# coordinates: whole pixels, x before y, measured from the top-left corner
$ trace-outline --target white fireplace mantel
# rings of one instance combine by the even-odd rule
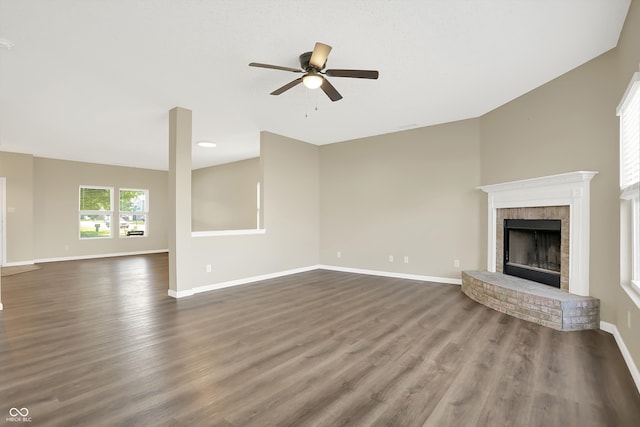
[[[577,171],[563,174],[482,186],[477,188],[488,193],[488,271],[496,272],[496,234],[497,209],[508,208],[558,206],[570,206],[569,255],[569,293],[585,296],[589,296],[589,233],[590,181],[599,172],[591,171]]]

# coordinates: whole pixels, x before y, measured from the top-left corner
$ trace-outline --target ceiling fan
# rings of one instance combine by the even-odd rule
[[[299,56],[300,65],[300,69],[282,66],[251,62],[248,66],[281,70],[297,73],[304,73],[303,76],[288,83],[272,92],[271,95],[279,95],[301,83],[310,89],[321,88],[328,97],[334,102],[342,99],[342,96],[326,78],[325,76],[373,79],[377,79],[379,75],[378,71],[372,70],[330,69],[324,70],[328,56],[332,48],[331,46],[317,42],[312,52],[305,52]]]

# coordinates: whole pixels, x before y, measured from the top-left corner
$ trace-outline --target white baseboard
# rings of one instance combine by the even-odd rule
[[[0,311],[4,310],[3,309],[3,305],[4,304],[0,303]]]
[[[639,392],[640,392],[640,372],[634,362],[629,351],[628,350],[616,325],[601,320],[600,325],[600,329],[613,335],[616,342],[621,352],[630,372],[633,379]]]
[[[294,269],[273,273],[255,276],[223,282],[207,285],[196,287],[192,289],[194,295],[195,294],[215,290],[235,286],[251,283],[264,280],[271,279],[304,272],[315,270],[319,268],[316,264],[315,266],[311,266]]]
[[[125,252],[102,254],[98,254],[75,256],[63,257],[47,258],[37,259],[29,264],[38,263],[43,263],[65,261],[92,259],[105,258],[126,256],[143,255],[158,253],[166,253],[170,251],[167,249],[161,249],[157,250],[139,251]]]
[[[175,291],[169,288],[168,292],[168,296],[172,297],[177,299],[185,297],[192,296],[194,293],[192,289],[180,291]]]
[[[177,291],[169,290],[169,296],[176,298],[180,298],[194,295],[200,293],[241,285],[247,284],[269,279],[320,269],[343,272],[389,277],[431,282],[457,285],[461,285],[461,279],[449,278],[400,273],[361,269],[326,265],[313,265],[310,266],[283,271],[239,279],[207,285],[199,286],[187,290]]]
[[[3,264],[2,263],[2,267],[12,267],[21,266],[32,265],[36,262],[32,260],[28,261],[10,262]]]
[[[346,267],[327,265],[320,265],[316,268],[330,270],[334,271],[354,273],[379,276],[414,280],[423,281],[457,285],[461,285],[462,283],[461,279],[430,276],[412,274],[392,272],[390,272]]]

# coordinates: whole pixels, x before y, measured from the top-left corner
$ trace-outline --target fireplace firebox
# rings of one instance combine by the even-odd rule
[[[561,220],[533,219],[504,219],[504,256],[503,273],[531,280],[552,286],[560,289],[561,265]]]

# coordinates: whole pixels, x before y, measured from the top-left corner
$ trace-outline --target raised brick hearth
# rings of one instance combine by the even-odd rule
[[[598,172],[592,171],[576,171],[561,174],[481,186],[480,189],[488,194],[488,238],[487,271],[468,271],[462,273],[462,290],[466,295],[479,302],[498,311],[559,330],[599,329],[599,300],[590,296],[589,284],[590,182]],[[505,220],[561,220],[560,245],[560,289],[540,283],[503,274],[504,236]]]
[[[563,331],[591,329],[598,329],[600,320],[599,315],[600,300],[592,297],[575,295],[559,289],[527,280],[499,273],[484,271],[462,271],[462,292],[474,300],[498,311],[529,321]]]

